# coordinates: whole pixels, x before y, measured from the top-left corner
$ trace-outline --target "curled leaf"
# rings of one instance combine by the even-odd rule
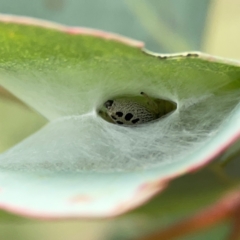
[[[141,43],[114,35],[92,30],[71,28],[30,19],[7,16],[0,16],[0,53],[0,84],[49,120],[47,125],[34,134],[0,155],[0,188],[3,189],[0,198],[0,206],[14,212],[37,217],[101,217],[119,214],[139,205],[158,192],[165,188],[169,180],[175,177],[202,167],[217,156],[240,137],[240,110],[239,106],[240,94],[240,69],[236,63],[199,53],[186,53],[174,55],[159,55],[140,49]],[[156,99],[165,99],[177,104],[176,110],[167,116],[137,127],[123,127],[107,122],[99,116],[98,111],[108,99],[128,95],[135,96],[144,91]]]

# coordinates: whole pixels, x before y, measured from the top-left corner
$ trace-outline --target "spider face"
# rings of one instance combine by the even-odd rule
[[[109,100],[105,102],[104,105],[107,109],[111,109],[112,104],[113,106],[114,101],[113,100]]]

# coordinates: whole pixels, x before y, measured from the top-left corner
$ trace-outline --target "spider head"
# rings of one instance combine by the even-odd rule
[[[113,100],[109,100],[105,102],[104,105],[107,109],[110,109],[114,102]]]

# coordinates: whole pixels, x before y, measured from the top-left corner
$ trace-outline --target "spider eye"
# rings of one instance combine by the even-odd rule
[[[105,102],[104,105],[108,110],[111,106],[112,106],[114,101],[113,100],[109,100]]]

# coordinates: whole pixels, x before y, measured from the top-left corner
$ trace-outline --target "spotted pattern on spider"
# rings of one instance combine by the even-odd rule
[[[107,109],[107,113],[114,123],[121,125],[134,125],[149,122],[159,118],[158,107],[157,103],[152,99],[149,98],[145,93],[141,92],[141,96],[142,94],[147,100],[147,104],[142,104],[138,102],[133,100],[121,99],[113,100],[109,100],[104,103],[105,108]]]

